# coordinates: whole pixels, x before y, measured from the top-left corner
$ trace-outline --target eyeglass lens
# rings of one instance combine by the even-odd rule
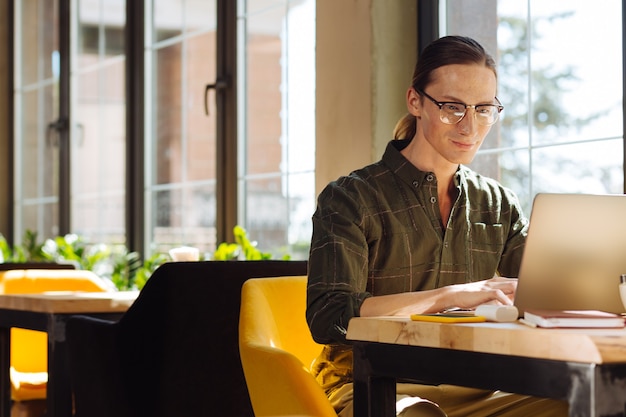
[[[440,112],[440,117],[441,121],[447,124],[456,124],[464,117],[468,109],[464,106],[454,103],[441,103]],[[492,125],[497,121],[499,116],[498,107],[494,105],[478,105],[474,107],[476,120],[480,125]]]

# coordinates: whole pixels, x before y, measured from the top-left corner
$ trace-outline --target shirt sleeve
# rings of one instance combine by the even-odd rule
[[[366,292],[368,264],[368,246],[363,230],[363,218],[359,204],[338,182],[329,184],[318,198],[318,205],[313,217],[313,230],[309,260],[306,318],[314,340],[322,344],[347,344],[346,335],[349,320],[353,317],[358,316],[362,302],[371,295]]]

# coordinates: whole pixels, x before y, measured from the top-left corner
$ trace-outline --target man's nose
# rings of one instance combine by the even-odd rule
[[[465,135],[471,135],[475,133],[477,129],[476,110],[472,107],[468,107],[464,116],[458,123],[459,132]]]

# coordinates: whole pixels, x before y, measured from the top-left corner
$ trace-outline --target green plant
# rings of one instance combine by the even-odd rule
[[[0,257],[1,257],[0,261],[5,262],[13,262],[13,251],[8,242],[4,236],[0,234]]]
[[[49,260],[61,263],[71,263],[78,269],[82,269],[94,271],[99,262],[100,262],[108,257],[110,250],[108,246],[103,244],[89,245],[79,236],[75,234],[68,234],[64,236],[59,236],[46,240],[42,247],[42,251]]]
[[[241,248],[238,244],[234,243],[229,243],[223,242],[218,245],[216,250],[214,251],[212,259],[215,260],[230,260],[237,259],[239,256]]]
[[[120,290],[141,290],[144,286],[156,268],[168,260],[166,255],[158,253],[153,255],[142,263],[138,252],[131,252],[125,251],[113,256],[112,261],[113,271],[110,278],[115,285]]]
[[[140,253],[129,251],[124,244],[87,244],[81,236],[73,234],[47,239],[42,243],[38,242],[36,232],[26,231],[22,245],[15,245],[11,247],[5,237],[0,234],[0,262],[15,262],[19,263],[44,261],[62,263],[71,263],[78,269],[89,270],[101,277],[110,280],[118,290],[141,290],[156,268],[169,259],[163,254],[156,254],[142,263]]]
[[[107,263],[110,269],[109,277],[118,289],[123,290],[141,289],[135,286],[135,279],[137,272],[142,266],[141,258],[138,252],[129,252],[125,246],[121,245],[117,245],[111,249]],[[107,276],[107,274],[102,274],[103,276]]]
[[[14,262],[18,263],[27,262],[36,262],[49,261],[42,249],[42,244],[37,243],[37,233],[29,230],[24,233],[23,244],[19,245],[10,246],[4,235],[0,234],[0,262]]]
[[[167,256],[157,253],[142,263],[140,253],[133,251],[129,251],[125,245],[121,244],[108,245],[104,244],[86,245],[80,237],[75,235],[67,235],[48,240],[44,246],[44,250],[57,262],[72,262],[76,264],[77,268],[90,270],[102,277],[110,279],[118,290],[141,290],[155,269],[167,260]]]
[[[272,259],[273,255],[271,253],[263,252],[256,247],[257,243],[250,241],[244,228],[238,225],[236,225],[233,230],[236,243],[221,242],[213,254],[213,260],[229,260],[238,259],[242,255],[245,260],[259,260]],[[290,258],[288,254],[281,258],[286,260]]]
[[[137,270],[134,279],[134,286],[138,289],[142,289],[154,271],[162,264],[168,261],[170,259],[165,255],[160,253],[156,253],[144,261],[143,266]]]
[[[38,242],[37,233],[26,230],[22,245],[10,246],[5,238],[0,233],[0,262],[35,262],[42,261],[62,263],[71,263],[78,269],[90,270],[99,276],[110,280],[118,290],[141,290],[157,267],[169,260],[168,256],[159,252],[142,262],[139,252],[129,251],[124,244],[88,244],[81,236],[73,234],[47,239],[42,243]],[[245,229],[238,225],[233,228],[235,243],[222,242],[213,254],[213,260],[233,260],[242,257],[246,260],[257,260],[272,259],[273,254],[260,251],[257,247],[257,243],[250,240]],[[286,260],[291,259],[288,254],[280,258]]]

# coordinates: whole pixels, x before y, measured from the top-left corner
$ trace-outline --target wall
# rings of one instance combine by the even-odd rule
[[[316,194],[329,182],[355,169],[380,159],[387,143],[392,137],[392,132],[396,122],[406,111],[405,94],[410,83],[417,52],[417,22],[416,1],[360,0],[317,0],[316,83]]]

